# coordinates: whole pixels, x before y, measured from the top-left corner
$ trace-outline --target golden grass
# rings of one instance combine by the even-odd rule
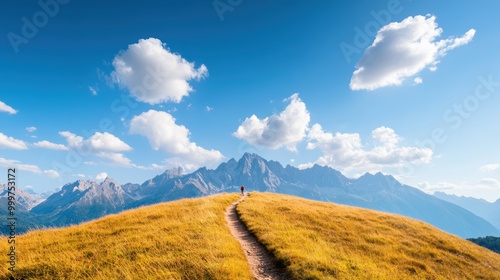
[[[273,194],[251,193],[247,199],[238,205],[237,210],[249,228],[265,246],[273,252],[277,257],[297,279],[500,279],[500,255],[494,253],[473,243],[441,231],[425,223],[395,215],[328,203],[316,202],[295,197]]]
[[[27,279],[204,279],[252,279],[250,268],[239,244],[231,235],[224,218],[224,209],[239,198],[238,194],[225,194],[205,198],[184,200],[145,207],[110,216],[78,226],[61,229],[34,231],[17,237],[17,251],[18,257],[15,277]],[[0,252],[5,252],[0,273],[0,279],[6,279],[10,276],[7,262],[8,244],[5,238],[0,239]]]

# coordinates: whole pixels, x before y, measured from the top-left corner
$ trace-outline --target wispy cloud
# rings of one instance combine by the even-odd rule
[[[500,169],[500,164],[487,164],[482,166],[478,169],[483,172],[488,172]]]
[[[42,140],[44,141],[40,141],[33,144],[33,146],[40,148],[42,148],[54,150],[67,151],[68,149],[67,147],[61,144],[57,144],[49,142],[50,141]]]
[[[88,86],[89,90],[92,94],[93,95],[97,95],[98,94],[98,90],[92,87],[93,86]]]
[[[37,130],[37,128],[33,126],[29,127],[26,127],[26,131],[30,133],[31,133]]]
[[[450,194],[461,196],[480,198],[486,199],[487,201],[494,202],[500,195],[500,181],[494,178],[483,178],[479,180],[474,182],[462,182],[458,183],[442,182],[435,183],[435,184],[427,182],[421,182],[416,186],[424,192],[433,193],[437,191],[441,191]]]
[[[0,102],[0,112],[5,112],[11,114],[17,114],[15,113],[19,112],[10,106],[1,101]]]
[[[15,167],[21,170],[22,170],[37,174],[43,174],[47,176],[52,178],[56,178],[59,177],[59,173],[54,170],[41,170],[38,166],[30,164],[24,164],[17,160],[6,159],[4,158],[0,158],[0,166],[7,167]]]

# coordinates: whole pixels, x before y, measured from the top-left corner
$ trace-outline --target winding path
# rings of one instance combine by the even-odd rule
[[[287,280],[292,279],[285,270],[275,263],[274,258],[247,228],[243,222],[240,219],[236,211],[236,206],[245,199],[246,195],[226,208],[225,218],[232,235],[238,240],[242,247],[256,280]]]

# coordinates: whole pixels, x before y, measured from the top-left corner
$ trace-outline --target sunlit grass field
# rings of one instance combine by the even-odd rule
[[[55,229],[31,232],[17,237],[17,278],[32,279],[189,279],[252,279],[250,268],[239,244],[233,237],[227,227],[224,217],[225,208],[240,197],[236,194],[225,194],[205,198],[184,200],[145,207],[110,216],[81,225],[62,229]],[[5,252],[1,266],[0,279],[8,279],[9,274],[7,259],[8,247],[7,240],[3,237],[0,241],[0,252]]]
[[[441,231],[425,223],[395,215],[328,203],[317,202],[290,196],[262,193],[251,193],[247,199],[238,205],[237,210],[249,228],[267,248],[274,252],[278,259],[286,265],[291,273],[298,279],[500,279],[500,255],[472,243]]]
[[[500,279],[500,255],[437,229],[424,223],[398,216],[346,206],[312,201],[290,196],[265,193],[251,193],[237,208],[245,223],[276,256],[296,279]],[[17,257],[16,278],[35,279],[225,279],[237,280],[252,279],[250,268],[239,244],[230,233],[224,218],[225,208],[239,198],[239,194],[223,194],[199,199],[188,199],[139,208],[69,228],[34,231],[17,237]],[[8,241],[3,237],[0,241],[0,250],[5,257],[0,274],[0,279],[7,279],[10,275],[7,269]]]

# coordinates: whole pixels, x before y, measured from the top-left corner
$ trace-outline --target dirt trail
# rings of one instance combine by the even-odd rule
[[[256,238],[255,236],[250,233],[244,224],[240,219],[236,211],[236,206],[245,199],[246,195],[226,208],[225,218],[232,234],[239,242],[244,250],[245,254],[255,278],[258,280],[287,280],[292,279],[284,269],[275,263],[274,258]]]

